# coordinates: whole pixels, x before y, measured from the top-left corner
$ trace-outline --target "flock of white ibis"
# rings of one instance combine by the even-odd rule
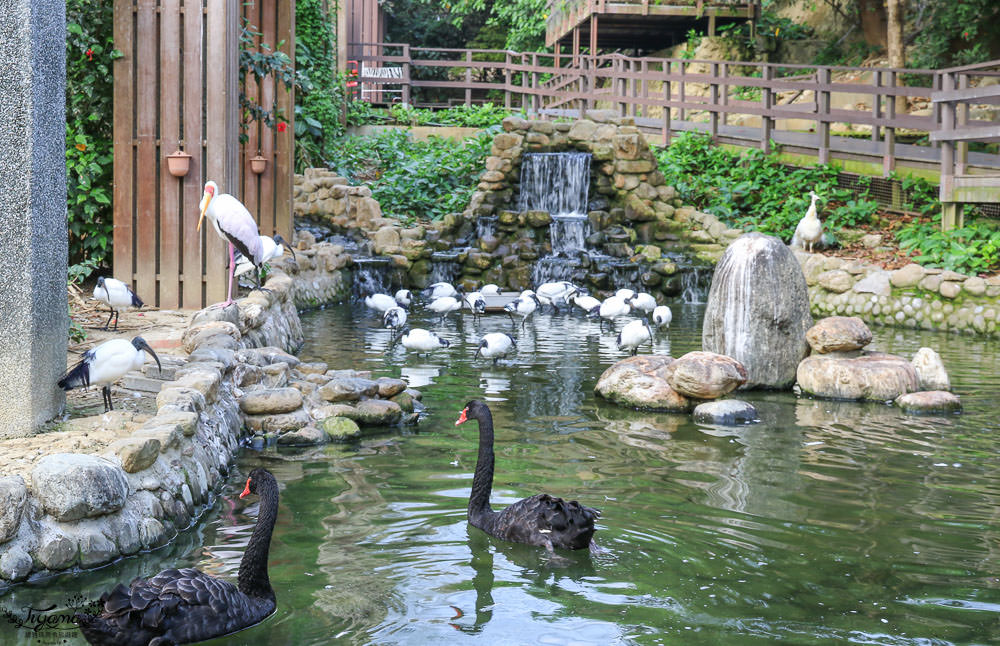
[[[600,318],[602,331],[606,322],[614,333],[616,320],[636,314],[640,317],[627,322],[617,334],[616,342],[619,349],[635,355],[641,345],[648,342],[652,348],[655,331],[669,326],[673,317],[669,306],[658,305],[653,295],[623,288],[603,301],[587,294],[586,290],[567,281],[543,283],[535,290],[524,290],[502,308],[510,318],[512,326],[516,331],[519,317],[522,331],[534,312],[544,306],[582,310],[585,315]],[[406,326],[409,308],[413,303],[413,297],[409,290],[399,290],[394,296],[382,293],[369,294],[364,298],[365,305],[381,314],[383,324],[406,349],[418,353],[430,353],[448,348],[451,343],[431,330]],[[475,323],[486,311],[486,296],[500,296],[500,289],[494,284],[487,284],[475,291],[466,293],[447,282],[431,284],[424,292],[424,308],[438,317],[440,323],[450,314],[464,309],[472,313]],[[510,333],[492,332],[482,336],[474,357],[492,359],[494,363],[517,350],[516,339]]]
[[[207,217],[218,235],[229,245],[229,277],[226,306],[233,302],[232,291],[235,276],[253,271],[257,289],[261,289],[261,269],[266,262],[283,255],[286,246],[294,258],[294,251],[280,235],[272,237],[260,235],[256,222],[246,207],[236,198],[228,194],[220,194],[215,181],[207,181],[199,207],[200,214],[197,226],[199,231],[203,220]],[[145,353],[149,353],[159,366],[159,357],[142,337],[137,336],[130,341],[123,339],[111,339],[85,352],[80,362],[64,374],[56,384],[67,391],[80,387],[101,386],[105,411],[113,410],[110,386],[130,371],[140,369],[145,361]],[[103,329],[108,330],[112,320],[116,332],[121,309],[143,307],[143,302],[127,283],[111,277],[99,277],[93,293],[95,299],[106,304],[110,309],[109,318]],[[403,309],[401,325],[405,322],[406,313]]]

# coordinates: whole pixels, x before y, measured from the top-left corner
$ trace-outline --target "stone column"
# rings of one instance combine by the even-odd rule
[[[67,305],[67,226],[65,146],[65,0],[0,0],[0,199],[0,438],[28,435],[63,409],[65,398],[55,384],[66,366],[68,322]]]

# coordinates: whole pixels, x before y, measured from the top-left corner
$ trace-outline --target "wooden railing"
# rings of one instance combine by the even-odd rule
[[[354,46],[372,53],[357,56],[362,68],[358,81],[379,87],[396,86],[400,100],[419,106],[490,101],[541,116],[583,116],[588,109],[611,109],[624,116],[633,116],[640,127],[660,134],[661,143],[668,144],[675,131],[702,130],[721,143],[760,147],[767,152],[775,140],[787,151],[815,155],[822,164],[834,159],[881,164],[883,175],[889,175],[899,164],[912,169],[939,171],[944,178],[1000,173],[1000,154],[968,151],[968,141],[1000,140],[1000,122],[973,118],[969,104],[998,102],[999,87],[981,84],[985,78],[1000,76],[1000,62],[946,70],[872,68],[627,57],[620,54],[572,57],[542,52],[418,48],[403,44],[371,43]],[[378,68],[399,66],[398,78],[388,80]],[[921,107],[897,113],[897,97]],[[830,134],[835,124],[845,124],[840,136]]]

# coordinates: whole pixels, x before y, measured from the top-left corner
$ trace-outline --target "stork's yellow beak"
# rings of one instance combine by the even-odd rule
[[[200,203],[200,215],[196,230],[200,231],[200,227],[205,216],[207,208],[212,196],[207,192],[205,192],[202,199]]]

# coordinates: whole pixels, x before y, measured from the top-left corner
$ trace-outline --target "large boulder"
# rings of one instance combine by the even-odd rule
[[[667,381],[667,369],[675,359],[666,355],[639,355],[622,360],[609,367],[600,377],[595,387],[595,393],[617,404],[644,410],[652,410],[672,412],[689,412],[694,406],[694,402],[674,390]]]
[[[348,416],[362,426],[384,426],[398,424],[402,417],[402,410],[399,404],[388,400],[368,399],[359,403]]]
[[[91,455],[59,453],[46,456],[39,460],[32,473],[32,490],[46,511],[60,521],[71,521],[118,511],[124,503],[129,492],[129,484],[123,469],[109,460]]]
[[[0,543],[6,542],[16,534],[20,523],[27,495],[27,488],[23,478],[19,475],[0,478]]]
[[[319,389],[318,393],[321,398],[331,403],[357,401],[364,397],[372,397],[378,395],[378,384],[374,381],[358,377],[335,377]]]
[[[813,350],[818,353],[842,352],[862,349],[872,341],[873,336],[871,331],[861,318],[857,317],[832,316],[820,320],[806,332],[806,339]]]
[[[798,366],[797,375],[798,384],[805,393],[822,397],[835,399],[889,401],[919,389],[918,376],[912,365],[905,358],[881,353],[869,353],[858,357],[813,355],[803,360]]]
[[[747,381],[747,370],[737,361],[728,356],[707,352],[688,352],[674,361],[665,369],[666,379],[671,388],[683,396],[705,400],[716,399],[736,389]]]
[[[813,325],[806,282],[799,264],[791,250],[777,238],[756,233],[748,233],[735,240],[724,253],[714,273],[704,319],[702,343],[703,350],[732,357],[741,363],[747,371],[747,380],[743,388],[788,388],[795,382],[797,365],[809,352],[804,333]]]
[[[926,391],[951,391],[950,379],[939,354],[933,349],[926,347],[922,347],[917,352],[912,360],[912,364],[918,375],[920,389]]]
[[[292,412],[300,407],[303,401],[301,393],[298,389],[291,387],[255,390],[247,393],[240,399],[240,407],[243,412],[249,414],[267,414]]]

